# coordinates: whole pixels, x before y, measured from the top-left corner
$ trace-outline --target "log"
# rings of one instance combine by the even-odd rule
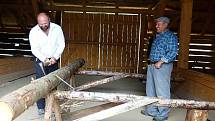
[[[31,83],[10,93],[4,96],[0,99],[0,115],[2,115],[1,120],[2,121],[10,121],[13,119],[14,119],[23,112],[30,106],[34,104],[37,100],[45,96],[58,86],[61,82],[56,76],[56,75],[60,77],[65,80],[65,79],[69,79],[73,73],[77,71],[78,69],[79,68],[84,65],[85,61],[82,59],[78,59],[73,62],[73,63],[69,65],[59,69],[45,76],[34,81],[34,83]]]
[[[144,98],[151,101],[158,100],[158,102],[153,105],[158,106],[162,106],[174,108],[179,108],[194,109],[211,110],[215,110],[215,102],[199,101],[192,100],[174,99],[167,99],[151,97],[141,96],[133,95],[129,94],[111,93],[90,92],[80,91],[71,91],[73,92],[65,91],[57,91],[55,94],[55,98],[64,99],[64,98],[74,100],[82,100],[99,101],[112,102],[119,103],[123,103],[128,102],[135,99],[140,98]]]
[[[207,121],[208,113],[208,111],[206,110],[198,110],[194,109],[192,110],[187,110],[186,118],[185,121]]]
[[[118,75],[103,79],[91,82],[80,86],[75,88],[76,92],[77,91],[88,89],[92,87],[96,87],[96,86],[111,82],[112,81],[127,77],[129,76],[125,74],[121,74],[123,75]]]
[[[101,111],[84,117],[74,120],[75,121],[96,121],[111,117],[112,116],[120,114],[125,112],[130,111],[137,108],[147,105],[151,104],[158,101],[158,99],[156,100],[149,100],[145,98],[141,97],[142,98],[138,98],[134,100],[132,100],[124,104],[119,105],[108,109],[104,110]]]
[[[111,72],[97,71],[79,71],[77,74],[91,75],[95,75],[108,76],[125,75],[124,74],[129,76],[127,77],[141,78],[145,78],[145,75],[141,74],[131,73],[127,73],[115,72]]]
[[[81,110],[75,111],[71,113],[69,113],[69,117],[67,119],[73,120],[76,119],[89,115],[103,110],[113,107],[119,105],[118,103],[106,103],[104,104],[98,105],[93,107],[87,108]]]

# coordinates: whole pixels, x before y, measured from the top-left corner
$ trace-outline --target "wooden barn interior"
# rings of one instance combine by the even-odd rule
[[[34,75],[34,70],[32,56],[28,39],[29,32],[32,27],[37,24],[36,17],[39,12],[46,12],[50,15],[51,21],[58,24],[62,27],[65,37],[66,47],[61,58],[61,68],[71,63],[78,58],[83,58],[85,63],[81,70],[93,71],[129,73],[141,74],[146,75],[146,69],[148,62],[148,56],[150,49],[150,45],[156,32],[154,19],[160,16],[167,16],[171,20],[169,28],[179,37],[179,51],[177,59],[174,63],[174,68],[172,76],[172,93],[179,98],[186,99],[192,99],[215,102],[215,24],[215,0],[0,0],[0,84],[2,85],[29,76]],[[145,77],[138,80],[145,80]]]

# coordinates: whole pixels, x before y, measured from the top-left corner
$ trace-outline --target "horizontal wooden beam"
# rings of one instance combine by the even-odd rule
[[[124,78],[128,77],[128,75],[124,74],[120,75],[116,75],[108,78],[98,80],[91,82],[88,83],[75,88],[75,90],[77,90],[78,91],[87,89],[98,86],[99,85],[100,85],[111,82],[112,81],[118,80]]]
[[[91,7],[73,6],[69,5],[71,6],[64,6],[56,5],[54,6],[47,6],[43,7],[47,10],[58,11],[75,11],[90,12],[101,12],[116,13],[126,13],[141,14],[152,14],[152,12],[146,9],[136,9],[120,8],[113,8],[97,7]]]
[[[13,44],[9,43],[4,43],[4,44],[0,42],[0,48],[3,49],[20,49],[27,50],[31,50],[30,44],[23,44],[15,43],[17,44],[11,43]]]
[[[143,78],[146,76],[142,74],[130,73],[126,73],[116,72],[112,72],[98,71],[79,71],[77,74],[91,75],[95,75],[108,76],[123,75],[124,74],[129,76],[127,77],[139,78]]]
[[[103,110],[116,106],[120,104],[121,103],[113,103],[109,102],[111,103],[107,103],[100,105],[84,109],[69,113],[69,119],[72,120],[76,119],[89,115]]]
[[[123,104],[117,106],[104,110],[101,111],[84,117],[74,120],[75,121],[96,121],[111,117],[112,116],[120,114],[125,112],[130,111],[137,108],[151,104],[156,102],[159,100],[148,100],[145,98],[138,98],[133,100],[132,100]]]
[[[137,99],[144,99],[148,100],[152,102],[158,102],[154,105],[159,106],[163,106],[175,108],[179,108],[194,109],[202,109],[211,110],[215,110],[215,102],[198,101],[192,100],[173,99],[168,99],[151,97],[141,96],[128,94],[112,93],[91,92],[77,91],[57,91],[55,94],[55,98],[61,99],[65,99],[78,100],[99,101],[110,102],[121,103],[126,102],[133,101]]]

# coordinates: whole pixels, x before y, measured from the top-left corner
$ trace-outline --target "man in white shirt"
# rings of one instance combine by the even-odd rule
[[[29,39],[31,47],[31,50],[33,54],[35,57],[35,62],[36,78],[39,78],[45,75],[58,69],[58,61],[65,47],[65,41],[63,32],[60,26],[54,23],[50,22],[50,20],[49,16],[45,13],[39,13],[37,17],[37,20],[38,24],[32,28],[29,35]],[[43,98],[37,101],[38,112],[40,116],[41,115],[44,114],[45,104],[45,98]]]

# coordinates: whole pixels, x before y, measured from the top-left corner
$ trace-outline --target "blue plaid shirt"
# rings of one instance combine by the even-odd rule
[[[178,41],[177,36],[172,33],[172,32],[167,29],[167,30],[161,33],[156,34],[156,38],[154,40],[152,44],[149,58],[151,62],[156,62],[160,60],[161,60],[166,63],[173,62],[176,58],[176,57],[178,50]]]

